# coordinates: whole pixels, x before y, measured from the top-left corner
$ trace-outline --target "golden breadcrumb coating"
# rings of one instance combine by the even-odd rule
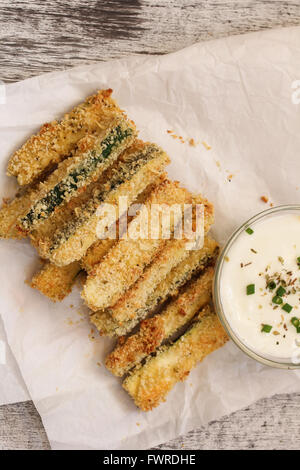
[[[217,256],[219,249],[218,244],[213,240],[206,236],[203,249],[189,252],[189,256],[172,269],[149,296],[143,306],[135,312],[135,318],[121,323],[114,320],[110,314],[108,309],[95,312],[91,315],[90,320],[100,332],[100,334],[112,337],[125,335],[129,332],[143,319],[150,313],[169,298],[175,297],[178,293],[179,289],[195,275],[203,271]]]
[[[140,277],[132,287],[126,291],[122,297],[116,302],[116,304],[109,308],[107,310],[114,320],[121,323],[134,318],[138,310],[146,304],[148,297],[152,294],[156,287],[176,265],[180,263],[190,253],[185,248],[185,240],[176,240],[167,240],[163,248],[146,268]]]
[[[89,248],[84,256],[80,261],[82,267],[85,271],[89,272],[94,266],[98,264],[110,249],[117,241],[113,239],[104,239],[102,240],[98,240]]]
[[[87,135],[79,141],[77,150],[73,156],[58,164],[58,168],[43,182],[39,185],[39,189],[27,214],[21,218],[20,223],[24,230],[29,231],[48,218],[51,217],[60,206],[67,203],[72,198],[85,191],[90,183],[97,180],[106,169],[112,165],[126,148],[131,145],[136,135],[136,130],[133,123],[123,117],[121,118],[113,119],[109,126],[99,134],[95,135]]]
[[[150,184],[157,183],[161,178],[165,178],[164,170],[169,161],[169,157],[160,149],[155,145],[145,143],[139,150],[135,150],[124,162],[121,162],[96,196],[86,204],[72,220],[58,229],[55,235],[53,244],[49,247],[47,256],[54,264],[61,265],[65,265],[82,258],[90,246],[98,239],[97,228],[99,221],[97,210],[103,203],[115,205],[116,211],[116,221],[119,217],[118,211],[119,199],[125,195],[129,206]]]
[[[87,134],[96,133],[106,127],[108,122],[115,116],[122,115],[122,112],[111,97],[112,89],[98,91],[95,95],[88,97],[85,101],[74,108],[59,121],[54,121],[43,125],[38,134],[30,137],[19,150],[14,153],[9,162],[7,171],[9,175],[16,176],[20,185],[24,185],[30,183],[46,169],[50,166],[59,162],[70,155],[76,147],[79,140]]]
[[[32,191],[28,189],[24,194],[14,198],[10,203],[5,203],[0,210],[0,238],[9,238],[20,239],[26,237],[25,233],[19,230],[17,226],[19,218],[26,214],[31,205],[31,201]]]
[[[211,298],[214,269],[210,266],[200,277],[192,282],[180,296],[172,301],[161,313],[154,316],[141,322],[139,331],[125,339],[121,338],[119,343],[113,351],[106,357],[106,367],[115,375],[122,376],[139,363],[148,355],[156,351],[163,341],[174,335],[177,331],[191,320],[198,311],[208,304]]]
[[[33,278],[31,285],[52,300],[57,301],[63,300],[71,291],[77,275],[81,269],[88,271],[101,261],[101,260],[109,250],[116,242],[116,240],[107,239],[97,240],[88,250],[85,256],[79,262],[77,261],[65,266],[57,266],[47,261],[44,266]],[[140,195],[137,201],[142,202],[148,193],[153,189],[152,184],[145,192]]]
[[[83,290],[82,296],[90,308],[95,311],[99,309],[103,309],[115,304],[116,302],[124,293],[140,276],[145,268],[162,248],[165,243],[162,224],[160,219],[160,238],[156,239],[147,238],[135,239],[130,238],[126,239],[122,239],[113,247],[105,258],[89,274]],[[138,227],[142,224],[143,217],[145,212],[150,213],[151,206],[154,204],[163,204],[167,205],[180,204],[188,204],[192,202],[192,196],[186,189],[179,187],[178,183],[169,181],[165,181],[153,191],[140,213],[129,225],[128,229],[130,230],[132,224]],[[173,227],[177,224],[182,215],[173,214]]]
[[[71,291],[76,278],[81,269],[80,262],[75,262],[69,265],[62,267],[58,267],[48,262],[46,262],[42,269],[35,274],[31,282],[31,287],[32,287],[38,290],[44,295],[53,301],[62,301]]]
[[[29,235],[31,242],[38,252],[41,257],[47,259],[49,256],[49,248],[54,242],[54,237],[58,230],[66,224],[71,223],[77,216],[85,205],[90,201],[103,185],[102,179],[89,185],[86,191],[85,191],[76,197],[72,198],[68,203],[56,210],[53,216],[45,220],[34,229]]]
[[[171,239],[166,241],[164,248],[153,260],[150,265],[146,267],[144,272],[134,285],[129,289],[125,293],[117,302],[114,306],[108,309],[114,320],[120,323],[134,318],[139,310],[145,305],[148,298],[159,284],[173,268],[189,255],[189,250],[186,249],[187,239],[184,238],[180,239]],[[211,205],[207,203],[208,202],[198,195],[192,197],[192,201],[193,205],[205,202],[208,209],[205,213],[205,233],[209,230],[210,226],[213,222],[213,210]],[[195,225],[195,212],[193,215],[193,222]]]
[[[194,366],[208,355],[225,344],[228,338],[216,315],[210,311],[209,307],[205,307],[205,312],[201,312],[192,327],[173,344],[169,346],[162,347],[154,357],[150,357],[144,366],[137,368],[127,377],[123,383],[123,387],[133,399],[137,407],[144,411],[148,411],[158,406],[161,402],[165,401],[167,395],[177,382],[185,380]]]
[[[119,230],[119,220],[117,223],[117,239],[111,239],[107,238],[102,240],[98,240],[88,249],[86,253],[80,261],[83,269],[88,272],[96,265],[97,265],[112,246],[116,243],[118,238],[122,235]],[[140,194],[138,196],[133,202],[135,204],[139,204],[144,203],[147,198],[151,193],[160,181],[159,179],[156,184],[151,184]],[[133,218],[133,216],[127,216],[127,213],[122,215],[127,217],[128,224]]]
[[[48,174],[44,171],[34,183],[22,188],[18,188],[16,196],[11,200],[7,200],[3,199],[3,205],[0,210],[0,238],[8,238],[19,239],[24,238],[28,235],[24,231],[19,229],[19,219],[25,215],[30,208],[32,201],[38,192],[39,186],[42,184],[43,180],[47,178]]]

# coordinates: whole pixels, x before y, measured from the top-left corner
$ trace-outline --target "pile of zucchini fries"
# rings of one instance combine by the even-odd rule
[[[195,195],[168,178],[165,169],[170,159],[163,150],[155,144],[138,140],[135,126],[113,99],[110,90],[101,90],[58,120],[42,126],[38,134],[31,137],[9,160],[8,175],[17,177],[20,188],[12,202],[6,202],[0,211],[0,237],[21,239],[27,236],[43,261],[43,268],[33,276],[31,285],[53,301],[61,301],[69,294],[79,272],[85,272],[82,297],[90,309],[90,320],[102,335],[118,338],[116,346],[106,359],[106,366],[115,376],[124,377],[123,386],[141,410],[147,411],[159,405],[177,382],[185,379],[195,364],[226,342],[227,337],[210,305],[215,260],[219,251],[218,244],[206,234],[213,222],[213,206],[199,194]],[[143,210],[128,218],[128,230],[139,226],[144,210],[150,210],[152,204],[204,204],[205,239],[202,249],[187,251],[185,239],[165,238],[163,225],[159,227],[159,235],[157,239],[123,237],[100,239],[97,225],[99,221],[98,209],[104,202],[115,206],[115,223],[120,233],[123,214],[118,202],[122,196],[126,196],[128,205],[143,203]],[[179,221],[174,214],[171,231]]]

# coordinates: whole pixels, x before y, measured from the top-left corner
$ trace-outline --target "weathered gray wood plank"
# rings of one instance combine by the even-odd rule
[[[206,427],[197,429],[182,437],[157,447],[161,449],[213,449],[218,450],[223,449],[242,450],[246,449],[287,450],[298,450],[300,445],[300,422],[299,415],[300,393],[291,395],[278,395],[270,399],[261,400],[248,408],[244,409],[211,423]],[[45,450],[50,448],[48,441],[39,416],[32,402],[13,404],[0,407],[0,450],[7,449]]]
[[[10,82],[23,79],[46,72],[135,54],[162,54],[180,49],[198,41],[270,28],[300,24],[300,4],[299,0],[153,0],[50,0],[46,2],[42,0],[0,0],[0,79]],[[214,449],[299,449],[300,437],[299,394],[278,396],[260,401],[254,405],[201,428],[160,447],[164,449]],[[49,444],[39,416],[31,402],[0,407],[0,449],[49,449]]]
[[[161,54],[171,52],[192,44],[197,41],[274,27],[300,24],[300,2],[296,0],[266,0],[262,1],[244,0],[112,0],[105,1],[97,0],[51,0],[19,1],[0,0],[0,16],[1,20],[0,39],[1,43],[0,52],[0,79],[7,81],[15,81],[46,72],[113,58],[118,58],[133,54]]]
[[[293,394],[291,395],[277,395],[271,398],[261,400],[249,407],[222,418],[221,420],[210,423],[207,427],[197,429],[182,437],[158,447],[162,449],[177,449],[230,450],[243,450],[247,449],[266,450],[299,450],[300,444],[300,421],[299,416],[300,394]]]

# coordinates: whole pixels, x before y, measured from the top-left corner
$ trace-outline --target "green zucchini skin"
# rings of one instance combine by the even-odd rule
[[[49,191],[45,197],[36,202],[27,214],[21,220],[21,224],[25,230],[30,230],[34,224],[46,219],[55,211],[55,209],[75,195],[78,190],[85,185],[87,180],[92,177],[94,173],[98,170],[101,165],[106,166],[113,152],[117,150],[125,140],[133,135],[133,130],[129,127],[123,129],[118,125],[112,129],[106,137],[97,145],[95,149],[89,151],[88,154],[80,164],[72,170],[69,173],[64,179],[59,182]]]
[[[50,248],[50,253],[57,249],[61,244],[65,242],[75,233],[79,226],[83,225],[88,219],[94,215],[99,205],[105,201],[110,193],[118,190],[118,188],[135,174],[145,165],[151,160],[157,157],[162,151],[155,145],[149,145],[146,149],[141,152],[138,152],[133,155],[126,161],[120,163],[117,170],[107,182],[104,189],[101,191],[81,209],[81,213],[73,220],[60,230],[59,230],[54,238],[52,246]]]

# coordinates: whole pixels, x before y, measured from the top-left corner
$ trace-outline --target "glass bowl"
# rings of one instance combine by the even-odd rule
[[[293,204],[289,205],[279,206],[268,209],[259,213],[241,225],[229,238],[222,250],[216,264],[213,288],[213,299],[216,312],[230,339],[245,353],[250,357],[263,364],[273,367],[284,369],[296,369],[300,368],[300,347],[299,350],[299,355],[294,362],[284,359],[277,358],[257,352],[252,349],[238,336],[231,326],[227,318],[222,305],[221,292],[221,287],[223,266],[230,249],[239,237],[247,228],[264,219],[286,213],[300,213],[300,204]]]

